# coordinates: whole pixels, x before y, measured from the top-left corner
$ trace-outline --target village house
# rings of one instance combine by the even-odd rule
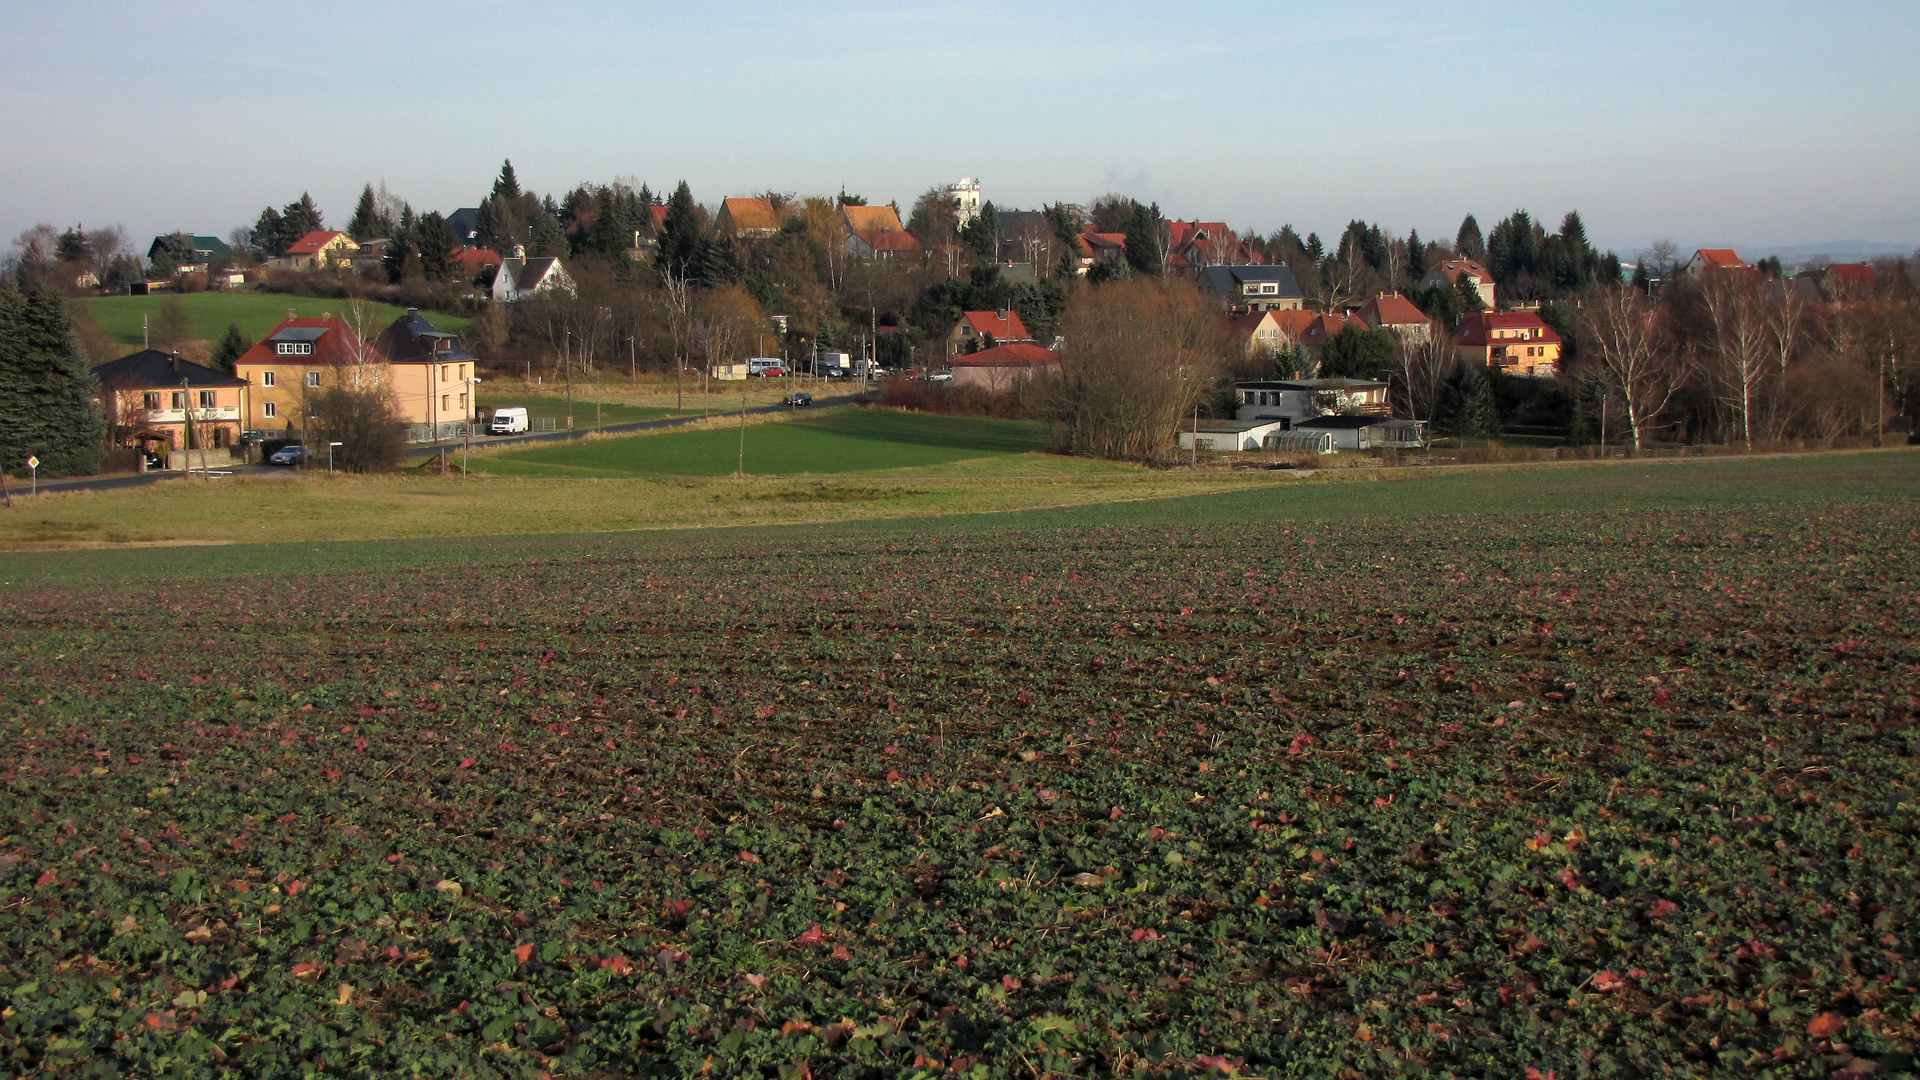
[[[1463,362],[1488,365],[1507,374],[1550,377],[1557,373],[1562,341],[1558,334],[1534,312],[1513,311],[1509,312],[1478,312],[1464,316],[1452,339],[1456,356]]]
[[[1259,264],[1263,261],[1223,222],[1183,221],[1175,220],[1166,223],[1168,251],[1165,263],[1170,270],[1192,272],[1215,266],[1243,266]]]
[[[344,232],[316,230],[306,234],[289,247],[284,253],[269,260],[269,266],[285,269],[308,270],[351,266],[359,245]]]
[[[1001,393],[1013,390],[1022,382],[1037,377],[1055,374],[1058,370],[1058,356],[1053,351],[1030,343],[1013,343],[950,359],[948,366],[953,376],[951,383],[954,387],[975,386],[992,393]]]
[[[1752,271],[1753,267],[1740,258],[1734,249],[1697,249],[1690,259],[1675,272],[1677,277],[1687,277],[1697,275],[1707,271]]]
[[[1272,357],[1292,343],[1280,328],[1273,311],[1268,310],[1230,312],[1219,317],[1218,324],[1225,335],[1249,358]]]
[[[1309,420],[1328,414],[1361,415],[1382,418],[1389,416],[1388,384],[1374,381],[1343,378],[1319,379],[1255,380],[1235,382],[1235,390],[1240,399],[1235,419],[1246,421],[1273,419],[1285,421],[1288,427],[1296,427]]]
[[[1126,235],[1122,233],[1100,233],[1089,231],[1078,234],[1079,250],[1075,268],[1077,275],[1085,276],[1097,262],[1109,263],[1124,262],[1126,257]]]
[[[456,335],[438,330],[428,319],[411,308],[377,336],[374,346],[388,364],[387,381],[398,409],[412,425],[425,427],[414,441],[458,436],[474,419],[477,390],[476,359],[459,346]]]
[[[845,250],[852,257],[886,259],[922,253],[922,244],[904,229],[896,210],[892,205],[870,206],[841,206],[841,216],[848,233]]]
[[[1410,301],[1397,293],[1379,293],[1359,310],[1359,318],[1370,327],[1387,330],[1401,340],[1407,342],[1424,342],[1431,340],[1433,329],[1432,320]]]
[[[302,318],[289,311],[289,316],[237,360],[235,374],[249,385],[245,427],[271,433],[305,431],[316,400],[325,390],[335,387],[363,388],[382,385],[386,367],[385,359],[372,344],[362,341],[347,323],[326,313],[317,318]]]
[[[1217,297],[1228,306],[1252,311],[1271,310],[1300,310],[1304,308],[1304,295],[1291,270],[1283,265],[1243,265],[1206,266],[1199,271],[1196,281],[1201,290]]]
[[[1254,451],[1263,449],[1267,438],[1287,430],[1287,422],[1279,419],[1244,421],[1238,420],[1197,419],[1182,422],[1177,433],[1178,449],[1223,452]]]
[[[1321,361],[1326,345],[1348,327],[1353,326],[1365,329],[1370,329],[1360,317],[1349,312],[1336,313],[1317,313],[1300,331],[1297,338],[1297,345],[1308,354],[1316,368]]]
[[[716,219],[716,228],[719,232],[746,238],[763,238],[778,235],[782,226],[781,216],[768,198],[762,197],[725,198]]]
[[[1420,283],[1422,288],[1430,288],[1438,283],[1456,287],[1462,276],[1468,278],[1485,308],[1491,310],[1495,308],[1496,287],[1490,272],[1475,260],[1463,258],[1442,261],[1430,269]]]
[[[1016,311],[1009,309],[965,312],[947,337],[947,350],[949,357],[975,352],[1001,345],[1019,343],[1031,343],[1032,339]]]
[[[520,253],[515,257],[501,260],[490,288],[490,299],[508,303],[551,290],[557,289],[573,295],[577,286],[557,257],[526,258]],[[525,249],[516,248],[517,253]]]
[[[1424,445],[1424,421],[1403,420],[1381,415],[1351,414],[1329,414],[1304,421],[1294,426],[1293,431],[1310,435],[1324,433],[1334,450],[1413,449]]]
[[[99,403],[107,419],[113,444],[164,457],[177,450],[234,447],[240,441],[248,387],[246,380],[148,348],[92,368],[101,388]]]

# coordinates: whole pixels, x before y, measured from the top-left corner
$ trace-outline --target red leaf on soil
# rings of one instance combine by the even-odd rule
[[[821,927],[817,924],[812,926],[795,939],[795,944],[813,944],[821,942],[824,938]]]
[[[294,880],[287,885],[286,890],[287,895],[291,896],[296,895],[301,891],[307,887],[304,881]]]
[[[601,960],[599,964],[601,968],[609,970],[616,975],[626,975],[631,973],[634,969],[632,962],[623,955],[617,955]]]
[[[851,960],[851,954],[848,948],[843,945],[837,945],[833,950],[831,955],[833,959],[841,961]]]
[[[1833,1013],[1827,1012],[1816,1017],[1807,1024],[1807,1031],[1810,1036],[1817,1039],[1826,1039],[1840,1032],[1845,1025],[1845,1020]]]
[[[303,962],[292,965],[291,974],[296,978],[309,978],[317,976],[320,970],[320,965],[308,962]]]
[[[38,887],[45,887],[57,884],[58,880],[56,872],[52,870],[48,870],[36,879],[35,884]]]
[[[471,769],[475,764],[475,759],[471,758],[464,758],[459,764],[458,768],[465,770],[466,769]]]
[[[1003,975],[1000,981],[1003,988],[1009,992],[1014,992],[1020,989],[1023,985],[1021,981],[1010,975]]]
[[[1592,983],[1595,989],[1601,992],[1612,992],[1624,988],[1627,984],[1625,980],[1615,973],[1610,971],[1601,971],[1594,976]]]
[[[1147,928],[1139,928],[1134,931],[1132,935],[1132,941],[1136,943],[1147,941],[1158,941],[1162,939],[1160,935],[1154,930]]]
[[[529,962],[534,951],[534,946],[531,944],[523,944],[515,947],[514,954],[518,962],[523,963]]]
[[[752,864],[761,862],[760,858],[749,851],[741,851],[739,858],[743,864]]]
[[[1646,911],[1646,917],[1650,919],[1660,918],[1677,913],[1680,909],[1677,904],[1665,899],[1660,899]]]

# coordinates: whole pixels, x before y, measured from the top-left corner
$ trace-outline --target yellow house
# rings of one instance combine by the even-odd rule
[[[380,386],[386,376],[387,363],[377,350],[361,340],[347,324],[335,317],[303,318],[290,314],[275,330],[236,361],[236,375],[251,385],[244,424],[248,429],[269,432],[304,432],[315,401],[324,390],[335,387]]]
[[[1557,374],[1562,344],[1560,336],[1533,312],[1480,312],[1464,316],[1452,340],[1455,352],[1461,361],[1491,366],[1508,374],[1543,377]]]
[[[359,245],[343,232],[316,230],[305,235],[289,247],[285,253],[268,261],[271,266],[301,270],[321,269],[332,266],[350,267],[354,253],[358,251]]]
[[[406,315],[394,320],[375,341],[376,349],[387,359],[390,384],[398,407],[413,425],[426,425],[432,439],[455,437],[475,418],[476,359],[459,347],[453,334],[441,332],[415,310],[410,308]]]

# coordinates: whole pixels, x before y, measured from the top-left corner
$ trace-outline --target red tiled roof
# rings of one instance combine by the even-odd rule
[[[1835,263],[1828,266],[1825,271],[1826,277],[1836,284],[1851,288],[1872,288],[1877,282],[1877,272],[1871,263]]]
[[[660,230],[664,226],[669,209],[664,205],[654,205],[649,208],[653,224],[656,231]]]
[[[1361,309],[1360,317],[1372,326],[1424,325],[1432,321],[1406,298],[1396,293],[1373,298]]]
[[[869,230],[856,233],[860,239],[875,251],[902,252],[916,252],[922,250],[922,244],[910,234],[902,231],[884,230]]]
[[[1029,367],[1050,365],[1056,363],[1058,358],[1054,352],[1043,347],[1026,343],[1013,343],[954,358],[948,362],[950,367]]]
[[[734,229],[742,231],[778,231],[781,227],[780,218],[768,198],[728,198],[723,201],[723,211],[728,217]]]
[[[904,228],[894,207],[890,205],[870,206],[850,206],[840,208],[851,232],[859,233],[888,231],[899,232]]]
[[[1009,309],[1002,311],[968,311],[962,315],[962,324],[971,326],[975,334],[982,336],[990,334],[999,342],[1029,341],[1031,337],[1016,311]]]
[[[1097,233],[1088,231],[1078,234],[1083,256],[1092,257],[1097,249],[1103,251],[1118,249],[1124,251],[1127,236],[1123,233]]]
[[[1365,329],[1367,328],[1364,322],[1352,314],[1312,313],[1314,317],[1305,327],[1298,336],[1303,345],[1320,346],[1350,325],[1358,325]]]
[[[306,234],[288,248],[286,253],[290,255],[319,253],[325,246],[336,238],[345,236],[343,232],[334,231],[316,230]]]
[[[463,246],[452,253],[451,258],[472,270],[477,271],[480,267],[501,265],[501,256],[493,249]]]
[[[1299,339],[1311,325],[1321,318],[1321,313],[1309,310],[1275,310],[1271,312],[1279,329],[1290,338]]]
[[[1531,312],[1478,312],[1464,316],[1453,338],[1455,344],[1470,347],[1515,343],[1542,344],[1561,344],[1562,340],[1555,331],[1536,314]],[[1527,337],[1495,337],[1495,331],[1526,331]]]
[[[1695,258],[1706,266],[1717,269],[1742,269],[1748,266],[1733,249],[1697,249]]]
[[[311,366],[332,366],[352,364],[364,361],[384,363],[386,359],[371,347],[363,347],[360,340],[348,324],[335,317],[308,318],[288,316],[264,338],[236,360],[236,366],[284,364]],[[304,356],[281,356],[276,353],[272,339],[287,329],[319,329],[324,331],[313,343],[313,354]]]
[[[1491,276],[1484,266],[1471,259],[1444,260],[1430,269],[1428,274],[1441,273],[1451,282],[1457,282],[1459,275],[1465,271],[1478,282],[1483,283],[1491,281]]]

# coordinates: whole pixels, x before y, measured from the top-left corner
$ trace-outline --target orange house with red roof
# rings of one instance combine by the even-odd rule
[[[1508,374],[1547,377],[1557,374],[1562,345],[1560,336],[1534,312],[1478,312],[1464,316],[1452,339],[1456,354],[1461,361],[1487,365]]]

